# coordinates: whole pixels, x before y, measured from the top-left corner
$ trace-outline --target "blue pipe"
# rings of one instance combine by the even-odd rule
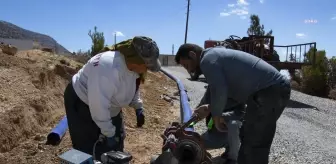
[[[192,115],[192,111],[189,104],[188,100],[188,96],[182,83],[179,79],[170,74],[166,71],[162,69],[161,68],[161,72],[162,72],[170,78],[174,80],[177,84],[180,94],[180,110],[181,122],[184,123],[185,123],[190,120]],[[186,130],[190,131],[194,131],[194,129],[192,128],[186,128]]]
[[[190,120],[191,119],[192,111],[189,105],[188,100],[188,96],[181,81],[166,71],[162,69],[161,68],[161,72],[162,72],[170,78],[174,80],[177,84],[180,94],[180,110],[181,122],[184,123]],[[63,118],[52,131],[48,134],[47,139],[47,144],[50,144],[55,145],[59,144],[68,128],[67,119],[67,118],[65,115]],[[190,131],[194,131],[194,129],[192,128],[186,128],[186,130]]]
[[[47,139],[47,144],[55,145],[59,144],[62,139],[64,136],[68,128],[68,125],[67,118],[65,115],[62,119],[52,131],[48,134]]]

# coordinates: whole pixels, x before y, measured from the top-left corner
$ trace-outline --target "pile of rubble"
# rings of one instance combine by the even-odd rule
[[[41,164],[47,164],[59,163],[58,156],[71,148],[71,142],[68,132],[59,146],[53,146],[45,145],[47,135],[51,130],[65,114],[63,99],[63,94],[65,87],[69,82],[70,78],[83,64],[66,57],[39,50],[20,51],[8,53],[7,49],[2,47],[11,47],[2,45],[0,55],[0,129],[1,133],[0,138],[0,163],[7,163],[24,164],[28,163]],[[133,163],[139,164],[148,162],[151,155],[157,153],[161,150],[162,142],[160,135],[168,124],[172,121],[176,121],[179,117],[179,103],[174,95],[177,90],[176,83],[162,73],[153,73],[149,72],[147,81],[141,87],[141,93],[144,103],[146,122],[143,128],[137,128],[136,123],[135,110],[126,108],[124,111],[126,131],[127,135],[125,144],[126,150],[130,152],[134,157]]]

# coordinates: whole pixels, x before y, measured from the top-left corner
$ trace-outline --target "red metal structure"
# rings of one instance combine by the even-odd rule
[[[210,40],[206,40],[204,44],[204,48],[207,48],[217,46],[223,46],[234,49],[240,50],[254,55],[263,59],[274,66],[280,70],[285,69],[291,70],[292,69],[301,69],[305,65],[310,65],[315,63],[316,42],[300,44],[290,45],[274,45],[274,36],[253,36],[245,37],[241,38],[236,36],[230,36],[229,39],[222,41]],[[275,48],[285,50],[286,54],[285,53],[286,57],[285,61],[280,61],[279,55],[275,50]],[[307,54],[308,52],[312,53],[312,60],[307,60]],[[313,49],[313,51],[310,50]]]
[[[279,70],[286,69],[292,71],[296,69],[300,69],[306,65],[311,65],[315,63],[316,42],[300,44],[290,45],[274,45],[274,36],[261,36],[249,35],[251,36],[241,38],[232,34],[229,38],[221,41],[217,40],[206,40],[204,43],[204,48],[219,46],[223,46],[229,48],[243,51],[249,53],[258,57],[266,61],[272,65]],[[199,71],[190,73],[192,80],[197,80],[202,73]],[[286,57],[284,61],[280,61],[280,58],[277,51],[285,52]],[[310,58],[311,60],[307,59],[308,53],[312,53]]]

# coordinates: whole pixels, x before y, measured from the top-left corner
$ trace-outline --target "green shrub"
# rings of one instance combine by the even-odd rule
[[[307,66],[302,68],[302,77],[301,88],[302,92],[312,95],[316,96],[325,97],[329,94],[328,93],[327,77],[326,73],[322,71],[317,67],[309,66]]]
[[[308,66],[304,66],[301,71],[301,80],[298,81],[301,85],[301,91],[308,94],[321,97],[327,97],[329,93],[328,78],[328,60],[326,56],[326,51],[322,50],[317,51],[316,49],[312,48],[305,54],[306,59],[304,60],[307,62],[314,62],[315,64]],[[297,81],[299,80],[297,79],[293,79]]]
[[[328,97],[332,99],[336,100],[336,89],[331,89],[333,90],[330,90]]]
[[[94,30],[94,32],[89,31],[88,35],[89,35],[92,41],[91,52],[91,56],[92,56],[96,55],[99,51],[103,49],[105,45],[105,41],[104,34],[103,32],[99,32],[98,33],[97,28],[95,25]]]

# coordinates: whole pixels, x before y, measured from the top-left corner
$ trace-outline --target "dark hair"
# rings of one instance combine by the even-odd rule
[[[180,59],[182,58],[187,59],[191,58],[189,56],[189,52],[191,51],[195,52],[195,53],[200,55],[202,53],[203,49],[203,48],[195,44],[187,43],[186,44],[182,44],[179,48],[175,56],[175,62],[178,64],[180,64]]]

